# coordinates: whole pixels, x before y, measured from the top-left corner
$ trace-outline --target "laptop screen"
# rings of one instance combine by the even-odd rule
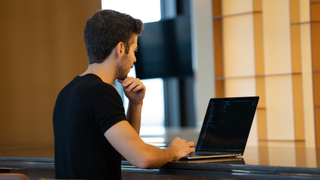
[[[221,154],[238,153],[243,154],[249,134],[252,123],[256,109],[258,103],[259,97],[236,97],[234,98],[214,98],[210,99],[209,103],[196,148],[197,153],[209,153],[216,152],[217,154]]]

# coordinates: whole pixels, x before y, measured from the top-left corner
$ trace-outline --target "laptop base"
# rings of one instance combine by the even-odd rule
[[[191,156],[189,156],[189,155],[182,158],[182,160],[184,159],[188,160],[197,159],[205,159],[212,158],[210,159],[215,158],[219,158],[232,157],[241,156],[241,154],[215,154],[209,155],[199,154],[195,154]]]

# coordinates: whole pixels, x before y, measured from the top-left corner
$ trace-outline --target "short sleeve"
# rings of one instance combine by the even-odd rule
[[[96,125],[97,125],[102,133],[104,133],[111,127],[117,123],[123,120],[126,120],[126,118],[123,105],[122,100],[120,96],[116,90],[111,85],[105,84],[103,88],[102,87],[102,92],[99,93],[92,103],[91,109],[91,113]]]

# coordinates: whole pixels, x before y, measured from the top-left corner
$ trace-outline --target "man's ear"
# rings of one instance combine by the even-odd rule
[[[116,47],[117,56],[120,58],[122,58],[122,57],[125,53],[125,47],[123,42],[119,42]]]

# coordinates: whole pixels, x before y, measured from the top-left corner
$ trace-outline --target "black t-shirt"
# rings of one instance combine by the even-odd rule
[[[98,180],[109,179],[121,179],[121,156],[112,146],[107,140],[104,135],[107,130],[115,124],[126,119],[121,98],[117,91],[112,85],[105,83],[97,76],[93,74],[87,74],[87,75],[75,77],[71,82],[62,89],[57,98],[54,109],[53,118],[55,145],[55,172],[56,178],[65,178]]]

